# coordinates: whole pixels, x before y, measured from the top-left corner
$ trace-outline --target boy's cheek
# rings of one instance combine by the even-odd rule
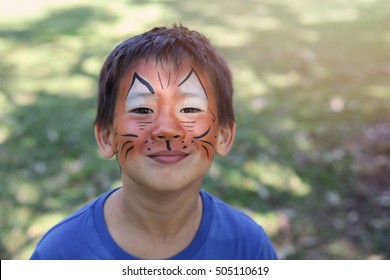
[[[132,155],[141,154],[148,154],[166,149],[168,149],[167,145],[165,141],[154,141],[151,136],[155,128],[154,122],[124,119],[119,117],[116,119],[115,132],[115,151],[119,161],[122,162],[128,160]],[[182,127],[185,131],[185,135],[184,139],[172,141],[169,145],[171,149],[190,153],[198,149],[206,158],[211,160],[215,152],[215,147],[217,139],[218,131],[217,123],[209,116],[204,116],[206,117],[197,119],[191,127]]]
[[[115,152],[119,160],[126,160],[130,155],[132,153],[140,146],[139,141],[144,137],[143,133],[139,129],[136,122],[125,122],[118,118],[115,127],[114,134]]]

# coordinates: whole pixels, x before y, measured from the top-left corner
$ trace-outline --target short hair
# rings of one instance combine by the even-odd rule
[[[173,62],[177,68],[185,59],[190,59],[197,63],[208,76],[213,88],[217,103],[218,117],[220,126],[225,127],[232,126],[234,122],[232,75],[224,59],[220,56],[207,38],[197,31],[191,30],[184,26],[175,24],[171,27],[156,27],[147,32],[130,38],[124,41],[120,44],[110,53],[102,67],[99,77],[99,83],[97,109],[95,123],[105,128],[110,127],[113,123],[115,111],[115,105],[120,83],[133,64],[137,59],[148,58],[164,59]]]

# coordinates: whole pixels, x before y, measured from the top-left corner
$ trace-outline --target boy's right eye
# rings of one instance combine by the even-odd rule
[[[135,109],[134,109],[130,111],[131,113],[142,114],[151,114],[155,112],[152,109],[148,108],[137,108]]]

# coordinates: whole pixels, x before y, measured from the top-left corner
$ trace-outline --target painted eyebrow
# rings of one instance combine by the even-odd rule
[[[137,79],[137,81],[138,81],[146,87],[149,91],[148,93],[153,94],[155,94],[155,92],[153,88],[149,82],[144,79],[141,76],[140,77],[136,71],[133,76],[133,78],[129,88],[127,92],[126,100],[133,86]]]
[[[187,76],[178,84],[178,88],[179,87],[185,83],[192,75],[193,74],[195,74],[200,84],[207,99],[208,99],[208,96],[204,86],[199,77],[199,76],[196,71],[192,68],[191,69],[191,70]],[[191,93],[184,93],[184,95],[195,96],[197,96]]]

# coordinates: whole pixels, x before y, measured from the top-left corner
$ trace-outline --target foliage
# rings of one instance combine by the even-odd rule
[[[180,22],[206,34],[227,59],[235,76],[235,104],[238,132],[233,150],[228,157],[217,159],[205,181],[205,188],[229,203],[245,211],[262,224],[273,240],[281,258],[300,259],[347,259],[390,258],[390,80],[390,34],[386,27],[390,25],[388,0],[373,0],[289,1],[285,0],[265,1],[136,1],[112,0],[108,6],[102,1],[58,1],[36,0],[32,8],[28,1],[0,4],[0,170],[0,258],[5,259],[27,259],[41,235],[56,222],[105,190],[118,184],[119,172],[116,162],[102,159],[97,150],[93,134],[97,77],[100,67],[109,51],[123,39],[156,26]]]

